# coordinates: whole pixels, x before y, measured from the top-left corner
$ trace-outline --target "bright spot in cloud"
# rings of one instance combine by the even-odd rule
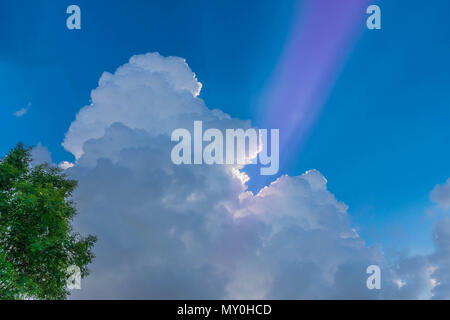
[[[65,170],[74,166],[74,164],[70,162],[66,161],[63,161],[59,163],[58,166],[60,168],[64,170]]]

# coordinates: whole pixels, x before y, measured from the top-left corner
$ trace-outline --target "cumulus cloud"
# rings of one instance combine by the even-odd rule
[[[432,191],[430,195],[431,200],[443,208],[450,208],[450,179],[449,177],[445,183],[436,185],[434,189]]]
[[[182,127],[192,118],[218,119],[227,116],[217,110],[216,112],[208,110],[201,99],[197,99],[201,86],[183,58],[174,57],[165,58],[157,54],[132,56],[128,64],[122,66],[113,74],[106,72],[100,77],[99,86],[91,93],[92,105],[84,107],[79,113],[67,132],[63,146],[78,158],[83,154],[83,144],[90,139],[103,137],[106,129],[115,122],[120,122],[132,129],[145,129],[152,134],[170,134],[175,126]]]
[[[326,178],[318,171],[312,170],[295,177],[283,176],[256,194],[249,192],[243,182],[247,179],[237,166],[205,165],[174,165],[170,159],[171,144],[170,135],[174,128],[192,128],[193,120],[202,120],[207,128],[249,128],[250,122],[232,118],[221,111],[208,108],[199,96],[201,85],[183,58],[163,57],[156,53],[135,56],[113,74],[104,73],[91,97],[92,104],[81,109],[66,135],[63,146],[77,157],[76,165],[67,169],[68,174],[80,182],[74,198],[80,213],[75,223],[79,232],[96,234],[99,239],[95,248],[96,258],[91,267],[92,274],[82,282],[82,290],[73,291],[73,298],[111,298],[140,299],[163,298],[179,299],[218,298],[254,299],[261,298],[340,298],[427,298],[443,288],[447,280],[436,266],[446,263],[446,238],[450,231],[447,225],[439,225],[435,232],[437,249],[434,256],[409,257],[401,256],[388,260],[379,246],[368,247],[352,225],[345,205],[328,190]],[[366,267],[374,263],[382,267],[382,290],[367,290],[366,285]]]

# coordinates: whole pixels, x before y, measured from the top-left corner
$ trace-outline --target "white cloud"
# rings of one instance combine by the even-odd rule
[[[60,168],[64,170],[65,170],[74,166],[74,164],[70,162],[66,161],[63,161],[59,163],[58,166]]]
[[[368,247],[352,226],[346,205],[329,192],[326,180],[320,172],[312,170],[296,177],[282,176],[256,195],[247,191],[237,167],[199,165],[177,166],[170,161],[170,133],[175,128],[192,126],[193,120],[203,120],[204,125],[217,128],[250,127],[250,122],[233,119],[219,110],[210,110],[198,96],[201,86],[183,59],[174,57],[164,58],[155,53],[133,57],[113,74],[104,73],[92,95],[92,105],[82,108],[66,135],[64,147],[77,157],[77,163],[66,172],[80,183],[73,197],[80,213],[76,221],[78,231],[97,235],[99,240],[95,248],[96,258],[91,267],[92,274],[82,282],[82,290],[73,292],[73,298],[133,298],[140,299],[163,298],[291,298],[410,298],[427,297],[449,282],[436,272],[427,272],[432,264],[441,264],[446,246],[442,238],[450,229],[443,225],[436,230],[437,257],[400,257],[389,265],[380,246]],[[367,290],[365,269],[373,263],[382,266],[382,290]]]
[[[430,195],[431,200],[436,203],[443,208],[450,208],[450,179],[449,177],[445,183],[436,185],[434,189],[432,191]]]
[[[90,139],[103,137],[106,128],[116,122],[120,122],[133,129],[145,129],[152,134],[169,134],[176,127],[182,127],[190,122],[186,121],[194,118],[219,119],[226,116],[222,112],[208,110],[201,99],[196,98],[200,92],[201,86],[183,58],[174,57],[165,58],[156,53],[152,54],[133,56],[127,64],[118,68],[114,75],[104,72],[99,81],[99,85],[91,94],[92,104],[83,108],[78,114],[76,121],[72,123],[66,136],[63,146],[78,158],[83,154],[83,144]]]

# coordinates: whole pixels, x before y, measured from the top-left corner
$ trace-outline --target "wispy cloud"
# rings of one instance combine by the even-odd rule
[[[13,115],[16,117],[21,117],[25,115],[28,111],[31,106],[31,103],[28,103],[26,107],[20,109],[14,112]]]

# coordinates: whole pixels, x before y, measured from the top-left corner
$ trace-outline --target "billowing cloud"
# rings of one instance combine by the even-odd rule
[[[80,213],[75,223],[81,233],[96,234],[99,240],[95,248],[96,259],[91,267],[92,274],[82,282],[82,290],[73,291],[73,298],[129,298],[140,299],[163,298],[238,298],[308,298],[430,298],[438,288],[444,290],[445,276],[437,274],[437,266],[447,261],[445,236],[450,230],[446,225],[438,226],[435,234],[441,241],[436,240],[437,251],[434,256],[407,257],[401,256],[388,260],[379,246],[368,247],[352,225],[345,205],[328,190],[326,180],[320,172],[312,170],[295,177],[283,176],[256,194],[247,191],[239,166],[175,165],[170,160],[171,147],[170,134],[174,128],[192,128],[193,120],[202,120],[207,128],[249,128],[250,122],[232,118],[219,110],[208,109],[199,95],[201,85],[183,59],[152,54],[133,57],[113,74],[104,73],[92,95],[92,104],[81,109],[66,135],[64,147],[77,157],[76,164],[66,172],[80,182],[74,198]],[[382,267],[382,290],[368,290],[366,286],[366,268],[373,263]]]
[[[92,104],[83,108],[78,114],[76,120],[71,125],[64,141],[63,146],[78,158],[83,154],[83,144],[90,139],[103,137],[106,129],[115,122],[120,122],[132,129],[145,129],[151,134],[170,134],[174,128],[183,127],[190,123],[192,119],[219,120],[228,116],[218,110],[214,111],[207,109],[203,101],[197,97],[202,87],[188,66],[184,59],[176,57],[165,58],[157,54],[133,56],[127,64],[118,68],[114,75],[106,72],[100,78],[99,85],[91,94]]]

